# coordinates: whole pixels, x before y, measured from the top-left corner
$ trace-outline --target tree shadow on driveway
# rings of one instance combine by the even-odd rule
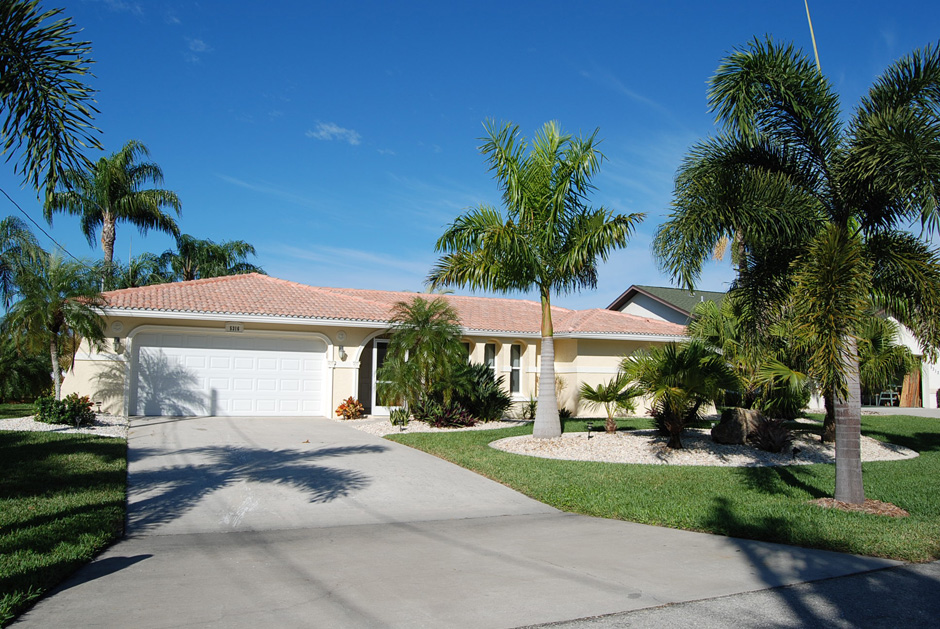
[[[197,503],[212,492],[244,482],[287,486],[301,490],[309,503],[326,503],[347,496],[368,486],[372,482],[369,476],[358,471],[326,466],[321,461],[340,457],[379,453],[389,449],[382,445],[361,445],[357,446],[323,448],[311,451],[297,450],[272,450],[235,446],[205,446],[173,451],[154,448],[132,448],[132,461],[151,469],[130,470],[128,481],[128,509],[127,534],[140,533],[158,525],[174,521],[195,507]],[[167,458],[167,464],[156,466],[150,459]]]

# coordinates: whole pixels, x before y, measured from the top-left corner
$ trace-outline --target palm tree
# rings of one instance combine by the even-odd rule
[[[460,340],[461,330],[457,313],[443,298],[426,299],[422,297],[416,297],[409,302],[398,302],[393,306],[389,320],[392,330],[385,361],[377,373],[376,379],[380,384],[379,398],[406,402],[412,408],[424,397],[439,391],[444,395],[445,401],[449,401],[450,390],[440,390],[441,386],[453,381],[456,373],[466,362],[466,355]]]
[[[630,378],[623,372],[619,373],[607,383],[600,383],[595,387],[590,385],[586,382],[582,383],[579,390],[580,397],[594,407],[603,407],[607,415],[605,423],[605,429],[607,433],[615,433],[617,429],[614,413],[619,409],[633,410],[632,399],[641,393],[638,388],[632,387],[628,388]]]
[[[55,19],[63,10],[55,9],[42,13],[36,3],[23,0],[5,0],[0,5],[0,110],[5,116],[0,135],[8,161],[19,152],[14,171],[38,191],[44,188],[48,196],[68,169],[77,169],[89,163],[82,153],[84,147],[101,148],[96,135],[98,130],[92,123],[95,112],[93,90],[83,82],[83,77],[90,76],[89,68],[91,48],[89,42],[73,40],[80,32],[68,17]]]
[[[177,249],[164,252],[160,258],[162,266],[167,270],[165,276],[176,281],[183,281],[249,273],[264,273],[263,269],[246,261],[248,255],[256,255],[255,248],[245,241],[237,240],[218,243],[208,239],[198,239],[186,234],[182,234],[177,237]]]
[[[661,346],[639,351],[621,361],[621,369],[629,381],[633,382],[650,399],[652,415],[660,427],[670,438],[667,447],[682,449],[681,435],[687,425],[699,419],[702,407],[716,403],[726,391],[736,389],[738,381],[730,367],[720,354],[710,349],[700,341],[692,340],[682,344],[671,343]]]
[[[176,193],[158,188],[143,189],[148,182],[158,185],[163,184],[163,172],[156,163],[138,161],[150,155],[148,149],[140,142],[131,140],[120,150],[108,157],[103,157],[86,170],[66,170],[60,185],[61,190],[52,194],[44,209],[46,219],[51,223],[54,213],[62,212],[80,216],[82,231],[92,245],[97,231],[101,230],[100,238],[107,277],[112,264],[117,222],[134,224],[143,235],[152,228],[178,237],[179,231],[176,221],[163,210],[171,207],[179,216],[181,205]]]
[[[67,261],[56,255],[46,254],[30,265],[22,267],[17,275],[17,300],[9,309],[4,323],[11,335],[23,335],[31,349],[39,352],[41,347],[50,353],[55,399],[61,399],[62,358],[64,353],[74,353],[80,337],[97,344],[103,340],[103,321],[100,316],[100,296],[97,289],[96,275],[92,268],[79,262]]]
[[[625,246],[642,214],[617,215],[603,208],[594,209],[586,205],[587,196],[593,188],[591,181],[603,158],[597,148],[596,131],[587,138],[576,138],[562,133],[555,122],[546,123],[529,148],[525,140],[519,137],[518,127],[507,124],[499,129],[491,120],[485,125],[487,133],[481,148],[502,192],[505,216],[496,208],[481,204],[455,220],[436,243],[437,250],[445,254],[432,270],[429,279],[431,287],[454,286],[503,292],[538,290],[541,302],[541,348],[538,402],[533,433],[536,438],[552,438],[562,434],[555,389],[553,330],[551,311],[551,294],[596,287],[598,258],[606,260],[611,251]]]
[[[150,253],[144,253],[136,257],[131,258],[129,262],[125,265],[120,262],[114,263],[114,273],[112,289],[125,289],[164,283],[168,281],[166,277],[167,272],[160,256]]]
[[[896,61],[875,84],[845,127],[841,121],[838,99],[826,77],[801,52],[769,40],[755,41],[728,56],[710,82],[709,102],[723,128],[720,134],[696,145],[678,170],[673,212],[658,232],[653,245],[664,269],[683,285],[692,288],[704,264],[722,238],[732,239],[737,276],[730,292],[738,296],[751,334],[761,334],[791,307],[797,337],[809,349],[809,371],[823,391],[833,391],[836,429],[836,499],[852,503],[864,502],[860,457],[859,327],[871,305],[887,311],[915,334],[929,354],[940,344],[940,255],[923,240],[904,229],[919,222],[926,238],[940,226],[937,192],[940,180],[940,48],[932,45]]]
[[[10,216],[0,220],[0,303],[4,307],[8,306],[15,291],[15,279],[20,267],[32,263],[40,255],[42,251],[35,237],[23,221],[15,217]]]

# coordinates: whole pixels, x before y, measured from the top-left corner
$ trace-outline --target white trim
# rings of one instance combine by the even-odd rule
[[[555,370],[555,374],[615,374],[620,371],[618,367],[613,367],[569,366],[564,366],[560,367],[556,365]]]
[[[129,358],[125,361],[128,368],[125,374],[124,393],[124,416],[129,415],[130,389],[137,366],[130,358],[134,349],[134,339],[139,333],[156,332],[210,334],[220,336],[232,336],[223,328],[218,328],[194,326],[169,326],[153,324],[148,324],[135,327],[126,337],[124,343],[125,353]],[[274,330],[249,330],[238,335],[246,337],[259,336],[263,337],[304,338],[314,337],[325,342],[327,347],[325,355],[328,359],[333,353],[333,344],[330,338],[324,334],[319,332],[280,331]],[[327,372],[324,376],[324,388],[322,392],[324,396],[323,415],[329,418],[331,414],[333,387],[333,377],[332,370],[327,359]]]

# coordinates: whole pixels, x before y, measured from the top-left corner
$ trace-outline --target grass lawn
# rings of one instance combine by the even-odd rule
[[[940,419],[901,416],[862,416],[863,434],[914,449],[922,455],[912,460],[864,463],[863,470],[867,497],[890,502],[910,512],[910,517],[894,518],[824,509],[808,503],[811,499],[832,496],[835,478],[834,465],[813,465],[747,468],[640,465],[552,460],[505,453],[487,446],[490,441],[531,432],[531,426],[488,431],[391,435],[387,438],[425,451],[482,474],[563,511],[724,535],[917,562],[940,559]],[[646,419],[620,420],[619,425],[626,428],[649,428],[652,424]],[[584,431],[584,422],[567,420],[566,432]],[[603,421],[594,420],[595,430],[603,426]]]
[[[5,403],[0,405],[0,419],[18,418],[33,415],[34,413],[34,407],[32,403]]]
[[[58,434],[46,432],[0,432],[0,626],[4,626],[43,593],[88,561],[122,533],[125,512],[126,444],[125,440],[78,434]]]

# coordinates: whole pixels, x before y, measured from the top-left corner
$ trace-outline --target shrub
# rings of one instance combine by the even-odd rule
[[[51,424],[71,424],[77,427],[89,424],[94,420],[95,414],[91,409],[93,405],[88,396],[80,396],[73,392],[60,401],[50,396],[37,398],[34,405],[36,421]]]
[[[811,392],[808,386],[796,391],[786,386],[772,386],[758,402],[757,408],[770,417],[789,420],[799,417],[810,402]]]
[[[358,419],[362,417],[364,409],[363,405],[355,398],[350,397],[338,406],[336,410],[336,415],[348,420],[353,419]]]
[[[402,407],[394,408],[390,413],[390,423],[394,426],[403,427],[408,425],[410,417],[409,411]]]
[[[496,376],[492,368],[484,364],[466,364],[457,375],[457,383],[454,401],[465,409],[474,417],[480,421],[487,422],[501,419],[506,410],[512,406],[512,398],[503,388],[503,376]]]
[[[425,422],[434,427],[465,427],[474,426],[477,422],[466,409],[454,402],[449,403],[439,402],[429,397],[425,396],[412,407],[412,414],[414,419]]]
[[[573,415],[572,411],[565,407],[560,407],[559,410],[559,418],[563,420],[570,419]]]
[[[793,440],[793,434],[786,426],[784,421],[779,419],[766,419],[759,422],[755,431],[749,435],[748,439],[754,446],[762,450],[775,453],[779,453],[789,448]]]
[[[534,420],[536,415],[537,407],[537,399],[533,397],[528,400],[521,408],[520,411],[522,419],[527,420]]]

